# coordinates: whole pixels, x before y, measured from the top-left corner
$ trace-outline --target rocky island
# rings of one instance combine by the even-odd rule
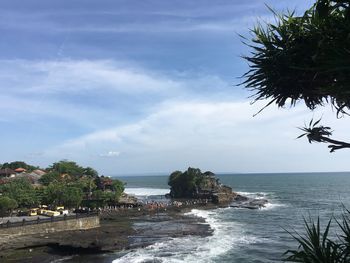
[[[216,178],[215,174],[209,171],[202,173],[200,169],[194,168],[189,167],[185,172],[176,171],[171,174],[169,178],[168,183],[171,188],[170,194],[169,194],[171,198],[187,198],[205,200],[212,202],[216,204],[226,204],[232,202],[237,195],[237,193],[233,192],[231,187],[221,184],[218,178]]]
[[[266,199],[256,198],[251,198],[239,194],[233,191],[231,187],[221,184],[220,181],[213,172],[207,171],[202,173],[200,169],[189,167],[185,172],[175,171],[169,176],[168,184],[170,187],[170,192],[169,197],[173,199],[184,199],[197,200],[200,202],[198,203],[207,202],[222,206],[229,206],[235,208],[260,209],[266,206],[268,202]]]

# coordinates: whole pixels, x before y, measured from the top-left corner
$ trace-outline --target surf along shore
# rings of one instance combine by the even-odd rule
[[[55,262],[64,260],[68,260],[77,258],[86,262],[111,262],[115,258],[115,254],[119,251],[146,247],[167,238],[184,237],[190,235],[204,237],[212,235],[213,231],[208,223],[204,219],[188,213],[194,209],[204,210],[215,209],[222,207],[236,207],[251,208],[251,203],[255,203],[255,208],[260,208],[262,204],[256,205],[254,200],[249,200],[245,197],[236,194],[232,202],[216,204],[203,199],[181,199],[173,200],[170,205],[159,205],[156,201],[140,207],[128,208],[113,208],[104,210],[99,214],[100,222],[100,226],[92,229],[82,230],[61,231],[56,233],[15,236],[5,243],[0,243],[0,261],[6,263],[28,262],[37,263]],[[247,201],[242,203],[242,199]]]
[[[157,201],[153,200],[145,201],[140,200],[128,205],[105,207],[99,214],[99,226],[92,229],[63,231],[51,233],[42,233],[27,235],[15,235],[10,237],[7,242],[2,242],[0,237],[0,262],[7,262],[54,262],[78,258],[84,262],[111,262],[115,257],[116,252],[124,250],[134,249],[151,245],[168,238],[183,237],[188,235],[205,237],[212,235],[213,230],[204,218],[198,217],[189,212],[195,209],[204,210],[222,207],[233,207],[255,209],[263,207],[268,200],[250,199],[233,192],[231,188],[221,184],[214,174],[209,172],[201,173],[199,169],[190,168],[183,173],[177,171],[172,174],[172,183],[177,186],[184,183],[183,178],[195,173],[193,177],[195,182],[190,189],[185,185],[178,187],[171,187],[170,192],[164,199]],[[128,200],[135,200],[135,196]],[[196,179],[197,175],[201,180]]]
[[[189,235],[206,236],[211,235],[212,231],[208,223],[206,225],[204,219],[193,216],[185,215],[185,213],[195,209],[214,209],[220,206],[210,203],[202,203],[191,200],[182,200],[183,205],[180,207],[174,205],[152,209],[148,207],[128,208],[122,208],[107,210],[100,213],[100,227],[86,230],[79,230],[63,231],[55,233],[14,236],[8,242],[0,244],[0,262],[31,262],[35,263],[44,262],[51,262],[72,257],[83,257],[88,254],[87,260],[92,260],[91,254],[101,255],[105,258],[110,254],[112,260],[114,254],[118,251],[141,247],[145,247],[154,243],[165,237],[179,237]]]

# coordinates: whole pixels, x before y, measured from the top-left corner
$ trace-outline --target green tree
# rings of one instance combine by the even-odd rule
[[[103,199],[103,194],[104,192],[102,190],[98,189],[94,191],[93,192],[92,197],[94,198],[92,199],[98,200]]]
[[[60,174],[56,171],[51,171],[41,176],[41,179],[40,177],[39,181],[42,185],[47,186],[51,183],[55,182],[59,182],[62,181]]]
[[[83,199],[83,193],[81,189],[77,187],[67,187],[63,190],[62,197],[62,203],[65,207],[70,208],[75,208],[79,206]]]
[[[112,189],[110,190],[104,191],[100,189],[95,190],[92,192],[92,196],[91,199],[95,201],[100,206],[104,206],[108,204],[116,204],[119,200],[121,196],[124,191],[124,183],[119,180],[115,179],[114,178],[112,185]]]
[[[62,205],[62,196],[63,190],[65,186],[63,183],[57,182],[51,182],[44,190],[43,198],[43,202],[46,204],[55,205]]]
[[[181,179],[182,173],[181,171],[175,171],[171,173],[168,179],[168,184],[171,188],[171,194],[173,197],[182,196],[182,185],[183,183]]]
[[[38,200],[35,189],[34,188],[31,184],[27,178],[21,178],[10,181],[9,183],[4,184],[0,186],[0,193],[3,195],[15,200],[18,204],[19,207],[25,207],[29,208],[34,206],[38,204]]]
[[[270,100],[264,108],[274,103],[279,107],[283,107],[288,104],[295,106],[297,102],[304,101],[306,107],[312,110],[329,103],[337,110],[337,115],[346,114],[350,107],[350,7],[349,0],[319,0],[301,16],[297,16],[293,11],[285,14],[275,14],[277,23],[260,24],[252,30],[253,36],[252,43],[247,43],[252,49],[251,55],[244,57],[249,63],[250,69],[244,76],[244,84],[246,88],[254,92],[254,101],[263,100]],[[311,125],[305,128],[310,142],[318,142],[329,143],[329,147],[332,152],[339,149],[350,148],[350,144],[342,141],[330,139],[332,132],[323,133],[325,126]]]
[[[59,205],[63,205],[69,208],[73,208],[79,206],[83,198],[83,192],[80,188],[73,186],[66,185],[65,183],[59,182],[54,182],[56,183],[51,183],[46,187],[44,191],[43,200],[45,203],[58,206]]]
[[[182,173],[181,171],[176,171],[172,173],[169,177],[168,184],[171,188],[171,193],[170,191],[171,196],[176,197],[174,198],[185,197],[192,197],[198,190],[200,184],[201,184],[204,175],[201,173],[200,169],[193,168],[189,167],[188,170]]]
[[[1,165],[0,164],[1,169],[9,168],[10,169],[14,170],[18,168],[23,168],[30,172],[31,171],[32,171],[39,168],[40,167],[30,165],[22,161],[13,161],[15,162],[5,163]]]
[[[125,184],[121,181],[117,179],[113,179],[112,184],[112,190],[115,194],[117,200],[118,200],[124,191],[125,189]]]
[[[86,194],[90,199],[92,194],[92,193],[97,187],[95,183],[95,178],[88,176],[84,175],[84,176],[78,179],[78,180],[68,184],[71,186],[73,186],[78,188],[82,190],[82,192],[86,193]]]
[[[95,178],[99,177],[98,176],[98,172],[94,169],[90,167],[85,167],[87,168],[84,168],[83,174],[90,177]]]
[[[57,162],[52,164],[52,165],[50,168],[51,170],[56,172],[60,174],[67,174],[73,177],[73,179],[79,178],[79,177],[83,176],[84,172],[84,168],[80,166],[76,163],[72,161],[64,160]]]
[[[16,200],[10,198],[6,196],[1,196],[0,199],[0,216],[4,216],[11,215],[13,210],[13,209],[17,208],[18,204],[17,204]]]
[[[103,191],[99,189],[92,191],[92,195],[90,200],[83,200],[83,205],[94,209],[99,207],[103,207],[107,205],[110,201],[110,196]]]
[[[100,200],[105,204],[108,204],[113,205],[117,203],[118,202],[121,195],[117,192],[105,191],[105,193],[104,191]]]

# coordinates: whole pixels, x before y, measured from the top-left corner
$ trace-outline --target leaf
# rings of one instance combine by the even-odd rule
[[[325,19],[327,17],[329,10],[329,1],[325,0],[319,0],[317,4],[316,5],[316,10],[317,16],[321,19]]]
[[[317,126],[315,125],[319,124],[319,122],[320,122],[322,118],[319,119],[319,120],[315,122],[313,126]]]
[[[306,133],[305,133],[301,135],[296,138],[297,139],[301,138],[306,135],[308,134]]]

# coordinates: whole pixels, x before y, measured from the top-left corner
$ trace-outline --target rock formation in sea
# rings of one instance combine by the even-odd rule
[[[189,167],[185,172],[177,171],[173,172],[169,177],[168,183],[171,188],[170,197],[175,198],[203,199],[207,199],[213,202],[218,204],[231,202],[237,194],[233,192],[231,187],[221,184],[219,180],[214,173],[209,171],[202,173],[200,169],[194,168]]]

